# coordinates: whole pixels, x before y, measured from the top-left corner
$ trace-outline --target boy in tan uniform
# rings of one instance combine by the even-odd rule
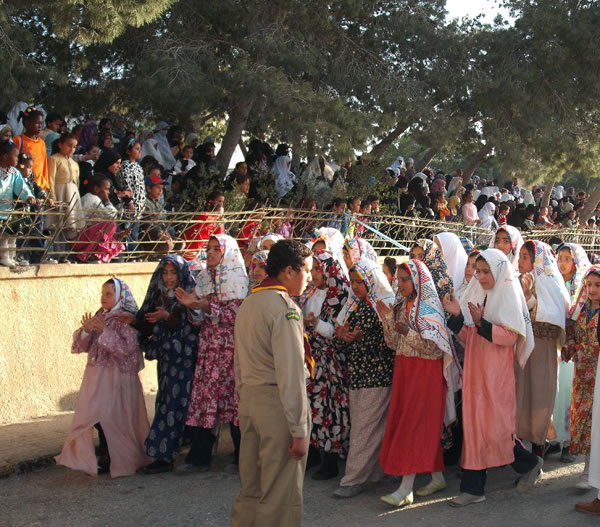
[[[237,527],[248,526],[261,527],[300,526],[302,518],[302,489],[310,429],[310,415],[306,387],[307,370],[304,359],[310,359],[310,348],[305,349],[302,312],[289,296],[300,296],[306,286],[312,265],[311,251],[301,243],[290,240],[282,240],[274,245],[270,251],[266,267],[268,276],[241,305],[236,316],[235,331],[235,364],[236,388],[239,398],[238,412],[241,434],[240,463],[239,467],[241,487],[233,505],[232,526]]]

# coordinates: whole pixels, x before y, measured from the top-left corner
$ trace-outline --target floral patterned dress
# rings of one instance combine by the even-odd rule
[[[575,366],[571,407],[571,437],[570,452],[575,455],[590,453],[591,438],[592,410],[597,365],[600,351],[598,343],[598,332],[599,310],[592,311],[588,310],[586,314],[584,312],[574,324],[575,342],[570,343],[569,347]]]
[[[219,303],[217,293],[208,294],[211,311],[209,315],[205,314],[200,324],[199,349],[186,425],[205,428],[214,428],[218,422],[222,424],[232,422],[237,425],[237,397],[235,391],[234,352],[234,328],[237,311],[242,302],[241,298]]]
[[[345,457],[348,452],[350,428],[347,357],[344,348],[334,343],[333,331],[336,317],[348,298],[349,284],[339,264],[329,252],[324,251],[314,256],[318,263],[325,279],[326,289],[310,289],[302,296],[300,303],[305,317],[312,311],[320,319],[315,326],[309,325],[306,330],[315,363],[314,368],[314,377],[309,380],[307,389],[312,411],[312,420],[311,445],[327,453],[335,453]]]

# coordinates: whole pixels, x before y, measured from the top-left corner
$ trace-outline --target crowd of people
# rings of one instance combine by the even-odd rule
[[[124,117],[88,121],[68,128],[64,116],[27,106],[0,116],[0,162],[2,189],[0,197],[0,265],[9,266],[61,262],[78,263],[161,257],[175,251],[190,260],[213,232],[225,232],[219,224],[220,213],[256,209],[267,204],[291,206],[305,211],[328,211],[329,221],[318,224],[284,215],[268,223],[253,221],[230,225],[227,231],[243,245],[256,237],[273,231],[286,237],[309,238],[318,225],[338,228],[345,236],[366,235],[366,224],[377,230],[382,216],[431,219],[477,225],[492,232],[502,225],[511,225],[522,231],[558,228],[595,228],[600,221],[600,209],[583,226],[577,223],[588,196],[572,188],[554,187],[547,207],[542,201],[544,191],[538,184],[525,191],[514,178],[500,186],[497,180],[485,181],[475,175],[466,181],[460,168],[448,174],[426,168],[417,173],[413,159],[399,156],[391,166],[368,179],[366,197],[351,196],[354,166],[348,161],[342,167],[319,156],[307,164],[293,166],[289,146],[281,143],[276,149],[256,139],[249,142],[245,160],[223,177],[217,164],[215,139],[207,136],[201,143],[198,135],[160,120],[154,129],[139,132],[126,129]],[[192,221],[174,222],[173,213],[195,214]]]
[[[112,477],[142,473],[208,471],[220,431],[227,425],[236,451],[226,470],[240,471],[244,495],[244,478],[256,477],[244,462],[244,432],[238,405],[243,386],[292,382],[293,357],[285,351],[298,337],[305,361],[306,380],[300,400],[289,388],[278,388],[290,436],[297,439],[311,417],[307,433],[308,457],[297,444],[290,452],[300,468],[318,466],[311,478],[318,480],[337,478],[343,463],[344,473],[333,496],[340,499],[353,498],[386,474],[403,478],[398,489],[380,499],[396,508],[445,489],[444,466],[461,461],[461,494],[448,502],[455,508],[484,501],[487,469],[511,464],[519,476],[517,489],[528,489],[542,477],[543,458],[557,451],[563,463],[573,463],[575,455],[585,455],[585,467],[576,488],[583,491],[599,486],[600,417],[593,403],[599,349],[600,267],[591,264],[583,248],[573,243],[560,244],[555,249],[540,240],[524,241],[517,228],[506,224],[496,231],[489,249],[465,246],[466,241],[447,231],[414,242],[407,262],[388,257],[382,262],[366,238],[347,238],[336,228],[320,227],[306,244],[271,233],[260,237],[244,257],[236,240],[225,234],[210,234],[200,259],[189,261],[175,254],[164,256],[158,264],[139,310],[126,284],[115,276],[102,286],[100,310],[85,314],[73,340],[72,352],[89,355],[70,435],[56,462],[94,475],[109,471]],[[310,257],[310,283],[285,296],[287,315],[263,321],[270,308],[249,310],[283,343],[271,357],[274,381],[263,371],[265,358],[254,364],[252,346],[235,322],[245,303],[262,291],[274,289],[289,291],[274,279],[283,267],[277,262],[288,243],[297,245]],[[158,387],[154,420],[149,424],[138,374],[145,360],[157,360]],[[600,499],[576,505],[582,512],[600,513]],[[416,474],[432,474],[430,483],[413,490]],[[265,486],[263,499],[269,504],[281,490]],[[293,477],[285,485],[299,486],[300,517],[302,479]],[[98,428],[100,445],[94,452],[93,427]],[[181,463],[175,464],[185,444],[190,447]],[[249,376],[247,363],[258,371]]]

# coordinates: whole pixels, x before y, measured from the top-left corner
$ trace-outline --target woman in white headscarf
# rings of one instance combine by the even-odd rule
[[[515,353],[520,366],[524,366],[534,347],[533,331],[525,298],[512,266],[504,254],[496,249],[487,249],[479,255],[476,262],[477,279],[471,280],[460,302],[448,295],[443,301],[444,309],[453,315],[447,324],[465,343],[462,402],[464,440],[461,461],[463,472],[460,488],[461,494],[449,503],[458,507],[483,502],[487,468],[513,464],[513,468],[521,475],[517,486],[524,487],[532,485],[539,477],[543,460],[524,449],[520,442],[515,440],[516,398],[514,376]]]
[[[458,288],[464,281],[465,268],[467,262],[468,256],[459,237],[455,234],[450,232],[443,232],[434,236],[434,243],[440,247],[443,259],[453,282],[454,286]]]
[[[296,176],[290,171],[291,159],[287,156],[279,156],[276,160],[270,172],[275,176],[275,190],[280,197],[283,197],[291,191],[295,184]]]
[[[478,213],[481,223],[481,227],[482,227],[488,230],[493,230],[497,227],[497,223],[494,215],[496,208],[493,202],[487,202]]]
[[[534,453],[542,455],[554,407],[557,386],[558,352],[565,340],[565,328],[566,318],[570,305],[570,296],[567,291],[551,247],[545,243],[536,240],[526,242],[520,250],[519,267],[521,282],[533,323],[535,346],[530,358],[523,368],[516,368],[517,410],[517,434],[520,439],[531,441],[534,445]]]
[[[164,162],[159,147],[158,141],[154,138],[154,134],[152,130],[147,130],[142,133],[140,140],[142,147],[140,159],[144,159],[145,157],[150,156],[156,159],[157,163],[164,167]]]
[[[520,231],[515,227],[508,225],[504,225],[498,228],[490,245],[492,247],[500,250],[505,254],[516,270],[518,270],[518,265],[520,250],[524,242]]]
[[[401,174],[401,170],[405,168],[404,158],[402,156],[398,156],[395,160],[392,165],[387,168],[387,170],[393,173],[393,177],[399,177]]]
[[[163,121],[159,121],[154,134],[154,138],[158,143],[158,148],[163,160],[162,166],[168,170],[172,170],[176,162],[176,160],[172,152],[167,138],[167,134],[169,127],[167,123]]]

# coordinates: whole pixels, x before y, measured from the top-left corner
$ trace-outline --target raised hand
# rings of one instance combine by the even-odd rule
[[[182,304],[187,307],[192,308],[192,304],[198,301],[195,292],[186,292],[183,288],[178,287],[175,291],[175,295],[177,300]]]
[[[455,290],[451,289],[451,293],[446,295],[442,299],[442,304],[445,310],[449,313],[453,315],[460,315],[461,311],[460,305],[458,301],[454,295],[454,291]]]
[[[166,320],[169,316],[169,312],[162,306],[158,306],[154,312],[148,313],[145,316],[145,320],[151,323],[155,323],[161,320]]]
[[[82,316],[81,322],[82,328],[88,333],[92,331],[93,327],[93,322],[92,324],[93,316],[91,313],[87,312]]]
[[[482,308],[480,305],[476,305],[470,302],[467,304],[473,321],[475,325],[475,326],[479,327],[482,316]]]
[[[532,273],[524,273],[520,278],[521,285],[526,299],[529,300],[533,293],[534,277]]]
[[[381,319],[383,319],[393,312],[394,308],[385,304],[382,300],[377,300],[376,305],[376,310]]]

